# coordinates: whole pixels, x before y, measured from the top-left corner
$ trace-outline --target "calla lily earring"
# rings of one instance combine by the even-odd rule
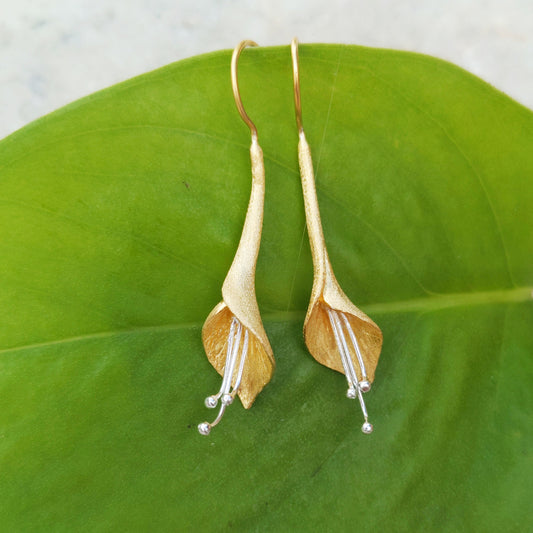
[[[313,259],[314,279],[311,298],[304,324],[304,338],[311,355],[321,364],[345,374],[348,383],[347,398],[359,400],[364,418],[362,431],[367,434],[373,432],[373,426],[369,421],[363,394],[370,390],[382,345],[382,334],[380,328],[365,314],[354,305],[343,292],[334,275],[327,252],[320,217],[310,149],[305,136],[302,123],[298,61],[298,42],[296,38],[291,43],[296,117],[299,135],[299,162],[304,200],[307,226]]]
[[[237,75],[237,65],[240,54],[248,46],[257,46],[255,42],[246,40],[241,42],[234,50],[231,64],[231,77],[234,97],[239,113],[251,132],[251,149],[252,189],[245,221],[237,252],[222,287],[222,300],[212,311],[207,318],[202,331],[203,344],[209,361],[223,378],[220,389],[217,394],[207,397],[204,404],[209,408],[216,408],[220,400],[220,406],[217,416],[212,423],[204,422],[198,425],[198,431],[205,436],[219,423],[226,409],[238,395],[244,407],[248,409],[264,386],[270,381],[275,365],[272,351],[262,323],[255,295],[255,271],[262,229],[265,182],[263,155],[258,142],[257,129],[245,111],[240,96]]]

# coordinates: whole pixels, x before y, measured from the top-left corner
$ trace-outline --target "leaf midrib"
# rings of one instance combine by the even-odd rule
[[[463,307],[494,304],[515,303],[533,301],[533,287],[518,287],[518,288],[489,291],[439,294],[420,298],[371,304],[364,307],[364,312],[370,315],[391,314],[405,312],[413,312],[424,313],[456,307]],[[203,322],[186,322],[179,324],[173,323],[154,326],[145,326],[129,329],[107,331],[85,334],[70,337],[11,347],[0,350],[0,355],[36,350],[52,346],[131,334],[192,329],[201,328],[203,324]],[[263,314],[263,322],[303,321],[305,315],[303,311],[282,311]]]

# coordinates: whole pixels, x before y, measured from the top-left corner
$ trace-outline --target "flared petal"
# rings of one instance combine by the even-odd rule
[[[314,277],[312,293],[304,325],[304,335],[306,344],[312,356],[320,363],[339,372],[345,373],[328,310],[341,312],[347,318],[359,345],[368,380],[372,382],[379,357],[383,340],[380,328],[364,313],[351,302],[339,286],[331,267],[323,234],[318,203],[310,148],[302,129],[300,133],[299,148],[299,159],[307,225],[313,259]],[[354,365],[359,379],[362,379],[361,364]],[[355,348],[348,353],[356,364],[356,352]]]
[[[207,318],[202,331],[203,342],[207,357],[219,374],[224,375],[231,324],[235,317],[248,332],[248,350],[241,380],[237,393],[244,407],[249,408],[262,389],[271,379],[275,365],[273,353],[261,320],[255,293],[255,269],[259,248],[262,226],[265,180],[262,150],[254,137],[250,149],[252,173],[252,188],[246,217],[240,241],[235,257],[222,287],[222,301],[213,310]],[[232,377],[232,387],[237,379],[237,370]]]
[[[230,329],[232,320],[235,316],[249,332],[248,351],[243,371],[242,379],[237,393],[243,405],[246,409],[250,408],[258,394],[271,379],[275,366],[273,353],[263,328],[251,323],[249,315],[235,314],[226,303],[222,300],[213,310],[207,318],[202,331],[202,337],[205,351],[209,361],[221,376],[224,374]],[[234,387],[237,377],[236,372],[231,380]]]
[[[358,342],[366,371],[366,378],[372,384],[382,345],[383,336],[379,327],[363,312],[352,303],[341,289],[334,275],[326,253],[324,260],[324,268],[319,271],[315,277],[313,292],[304,324],[304,338],[309,351],[316,360],[329,368],[345,373],[339,353],[329,316],[328,309],[343,313],[348,320]],[[363,379],[360,365],[355,364],[355,368],[359,380]],[[352,359],[356,363],[356,353],[351,353]]]

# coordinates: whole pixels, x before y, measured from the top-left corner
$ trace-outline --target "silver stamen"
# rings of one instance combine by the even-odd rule
[[[249,339],[248,331],[245,327],[243,345],[240,358],[235,385],[233,388],[231,386],[239,352],[240,341],[243,327],[239,320],[235,317],[233,317],[230,328],[225,366],[221,388],[216,395],[210,396],[205,399],[205,405],[210,408],[216,407],[220,398],[221,400],[221,405],[216,418],[212,423],[204,422],[198,425],[198,431],[203,435],[208,435],[213,427],[217,425],[221,420],[228,405],[232,403],[237,393],[241,383],[246,359],[248,351]]]
[[[336,314],[334,310],[328,309],[328,314],[334,335],[337,346],[341,357],[341,361],[345,372],[345,376],[347,380],[349,386],[349,390],[352,389],[357,382],[357,378],[353,379],[351,370],[349,362],[349,357],[350,356],[346,357],[347,349],[345,352],[342,340],[344,340],[344,345],[346,344],[340,325],[336,319]]]
[[[244,340],[243,344],[242,353],[239,366],[238,373],[234,388],[231,393],[234,398],[237,393],[241,383],[246,357],[248,350],[248,331],[249,330],[245,329]]]
[[[347,393],[347,397],[351,399],[358,398],[365,421],[362,427],[363,433],[368,434],[373,431],[373,426],[368,420],[368,414],[362,393],[367,391],[370,387],[356,338],[347,318],[343,313],[328,308],[328,314],[337,346],[341,359],[349,387]],[[362,377],[362,381],[359,382],[356,373],[339,316],[339,314],[342,316],[344,324],[347,330],[353,345],[360,367]]]
[[[364,363],[359,346],[358,342],[356,338],[350,323],[348,319],[344,313],[340,313],[343,319],[344,323],[349,335],[356,354],[359,365],[361,372],[362,378],[359,382],[359,387],[361,391],[365,393],[369,391],[371,387],[368,377],[366,373],[366,369]]]

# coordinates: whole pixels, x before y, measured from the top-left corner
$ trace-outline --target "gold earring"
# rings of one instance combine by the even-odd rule
[[[207,318],[202,330],[202,337],[205,351],[210,362],[223,378],[219,392],[204,399],[207,408],[216,408],[220,399],[221,405],[218,413],[213,423],[203,422],[197,428],[201,434],[208,435],[213,427],[219,423],[226,409],[238,395],[244,407],[248,409],[264,386],[271,380],[275,365],[272,351],[262,323],[255,295],[255,271],[262,229],[265,182],[263,155],[258,142],[257,129],[245,111],[240,96],[237,75],[237,66],[240,53],[248,46],[258,46],[254,41],[244,40],[233,51],[231,66],[231,78],[234,97],[238,111],[251,132],[251,145],[250,149],[252,178],[252,187],[248,208],[240,241],[236,254],[222,287],[222,300],[212,311]]]
[[[370,434],[373,430],[362,394],[370,390],[381,349],[383,337],[380,328],[348,299],[340,287],[334,275],[327,252],[320,217],[310,149],[305,137],[302,122],[298,60],[298,42],[295,37],[291,43],[296,117],[299,136],[298,152],[307,226],[313,259],[314,279],[310,302],[304,324],[304,338],[310,353],[319,363],[345,374],[348,384],[347,397],[351,399],[358,398],[364,418],[363,433]]]

